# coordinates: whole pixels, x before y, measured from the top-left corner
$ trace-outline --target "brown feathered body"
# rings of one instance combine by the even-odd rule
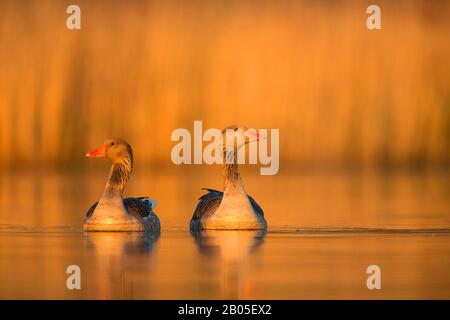
[[[235,143],[231,144],[232,148],[227,148],[225,142],[223,145],[223,160],[224,192],[211,189],[206,189],[208,192],[199,198],[199,201],[190,222],[190,229],[194,231],[210,229],[247,230],[258,230],[267,228],[267,223],[264,217],[263,211],[254,199],[246,193],[239,170],[236,156],[238,149],[248,142],[244,140],[240,144],[237,137]],[[235,136],[240,134],[235,128]]]
[[[157,202],[147,197],[129,198],[122,198],[126,183],[130,178],[133,166],[133,153],[130,145],[121,139],[112,139],[107,141],[98,149],[88,154],[88,156],[99,156],[112,160],[112,164],[108,180],[103,194],[99,201],[93,204],[87,212],[83,227],[87,231],[134,231],[159,232],[160,228],[160,222],[153,210]]]

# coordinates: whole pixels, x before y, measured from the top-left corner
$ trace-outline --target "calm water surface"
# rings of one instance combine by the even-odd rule
[[[192,170],[178,169],[159,172],[137,167],[127,189],[127,195],[150,195],[158,200],[157,211],[163,226],[160,236],[128,233],[82,233],[81,227],[85,211],[101,195],[107,171],[103,164],[91,170],[74,173],[54,172],[0,174],[0,298],[25,298],[88,299],[95,298],[142,299],[249,299],[362,298],[450,298],[450,206],[448,173],[437,172],[424,174],[399,173],[389,175],[367,174],[285,172],[272,177],[259,176],[256,169],[245,170],[243,174],[247,191],[256,198],[264,210],[269,224],[268,232],[244,231],[209,231],[192,235],[186,228],[198,198],[202,194],[201,187],[222,187],[218,168]],[[371,291],[366,288],[366,267],[372,264],[380,265],[382,272],[382,289]],[[74,264],[81,267],[82,289],[70,291],[66,287],[66,267]]]

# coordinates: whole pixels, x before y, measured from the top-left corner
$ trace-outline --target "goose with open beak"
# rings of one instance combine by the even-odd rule
[[[256,130],[237,127],[227,127],[222,133],[222,142],[223,162],[224,192],[211,189],[204,189],[209,191],[201,197],[195,210],[190,222],[190,229],[194,231],[212,229],[245,230],[259,230],[267,228],[267,223],[264,217],[263,211],[254,199],[246,193],[238,167],[237,156],[238,150],[247,144],[254,141],[258,141],[260,137]]]

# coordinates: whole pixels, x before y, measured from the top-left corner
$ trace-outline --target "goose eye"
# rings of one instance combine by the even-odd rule
[[[115,142],[111,142],[110,146],[114,146],[115,144]]]

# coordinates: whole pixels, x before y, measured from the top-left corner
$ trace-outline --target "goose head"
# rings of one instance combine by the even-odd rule
[[[236,151],[238,150],[247,144],[253,142],[260,140],[260,136],[255,129],[250,129],[244,126],[238,127],[240,126],[229,126],[222,131],[223,140],[222,143],[224,151]]]
[[[119,138],[113,138],[107,140],[97,148],[87,153],[85,157],[96,158],[102,158],[111,160],[113,162],[119,162],[125,159],[132,159],[132,149],[130,145],[124,140]]]

